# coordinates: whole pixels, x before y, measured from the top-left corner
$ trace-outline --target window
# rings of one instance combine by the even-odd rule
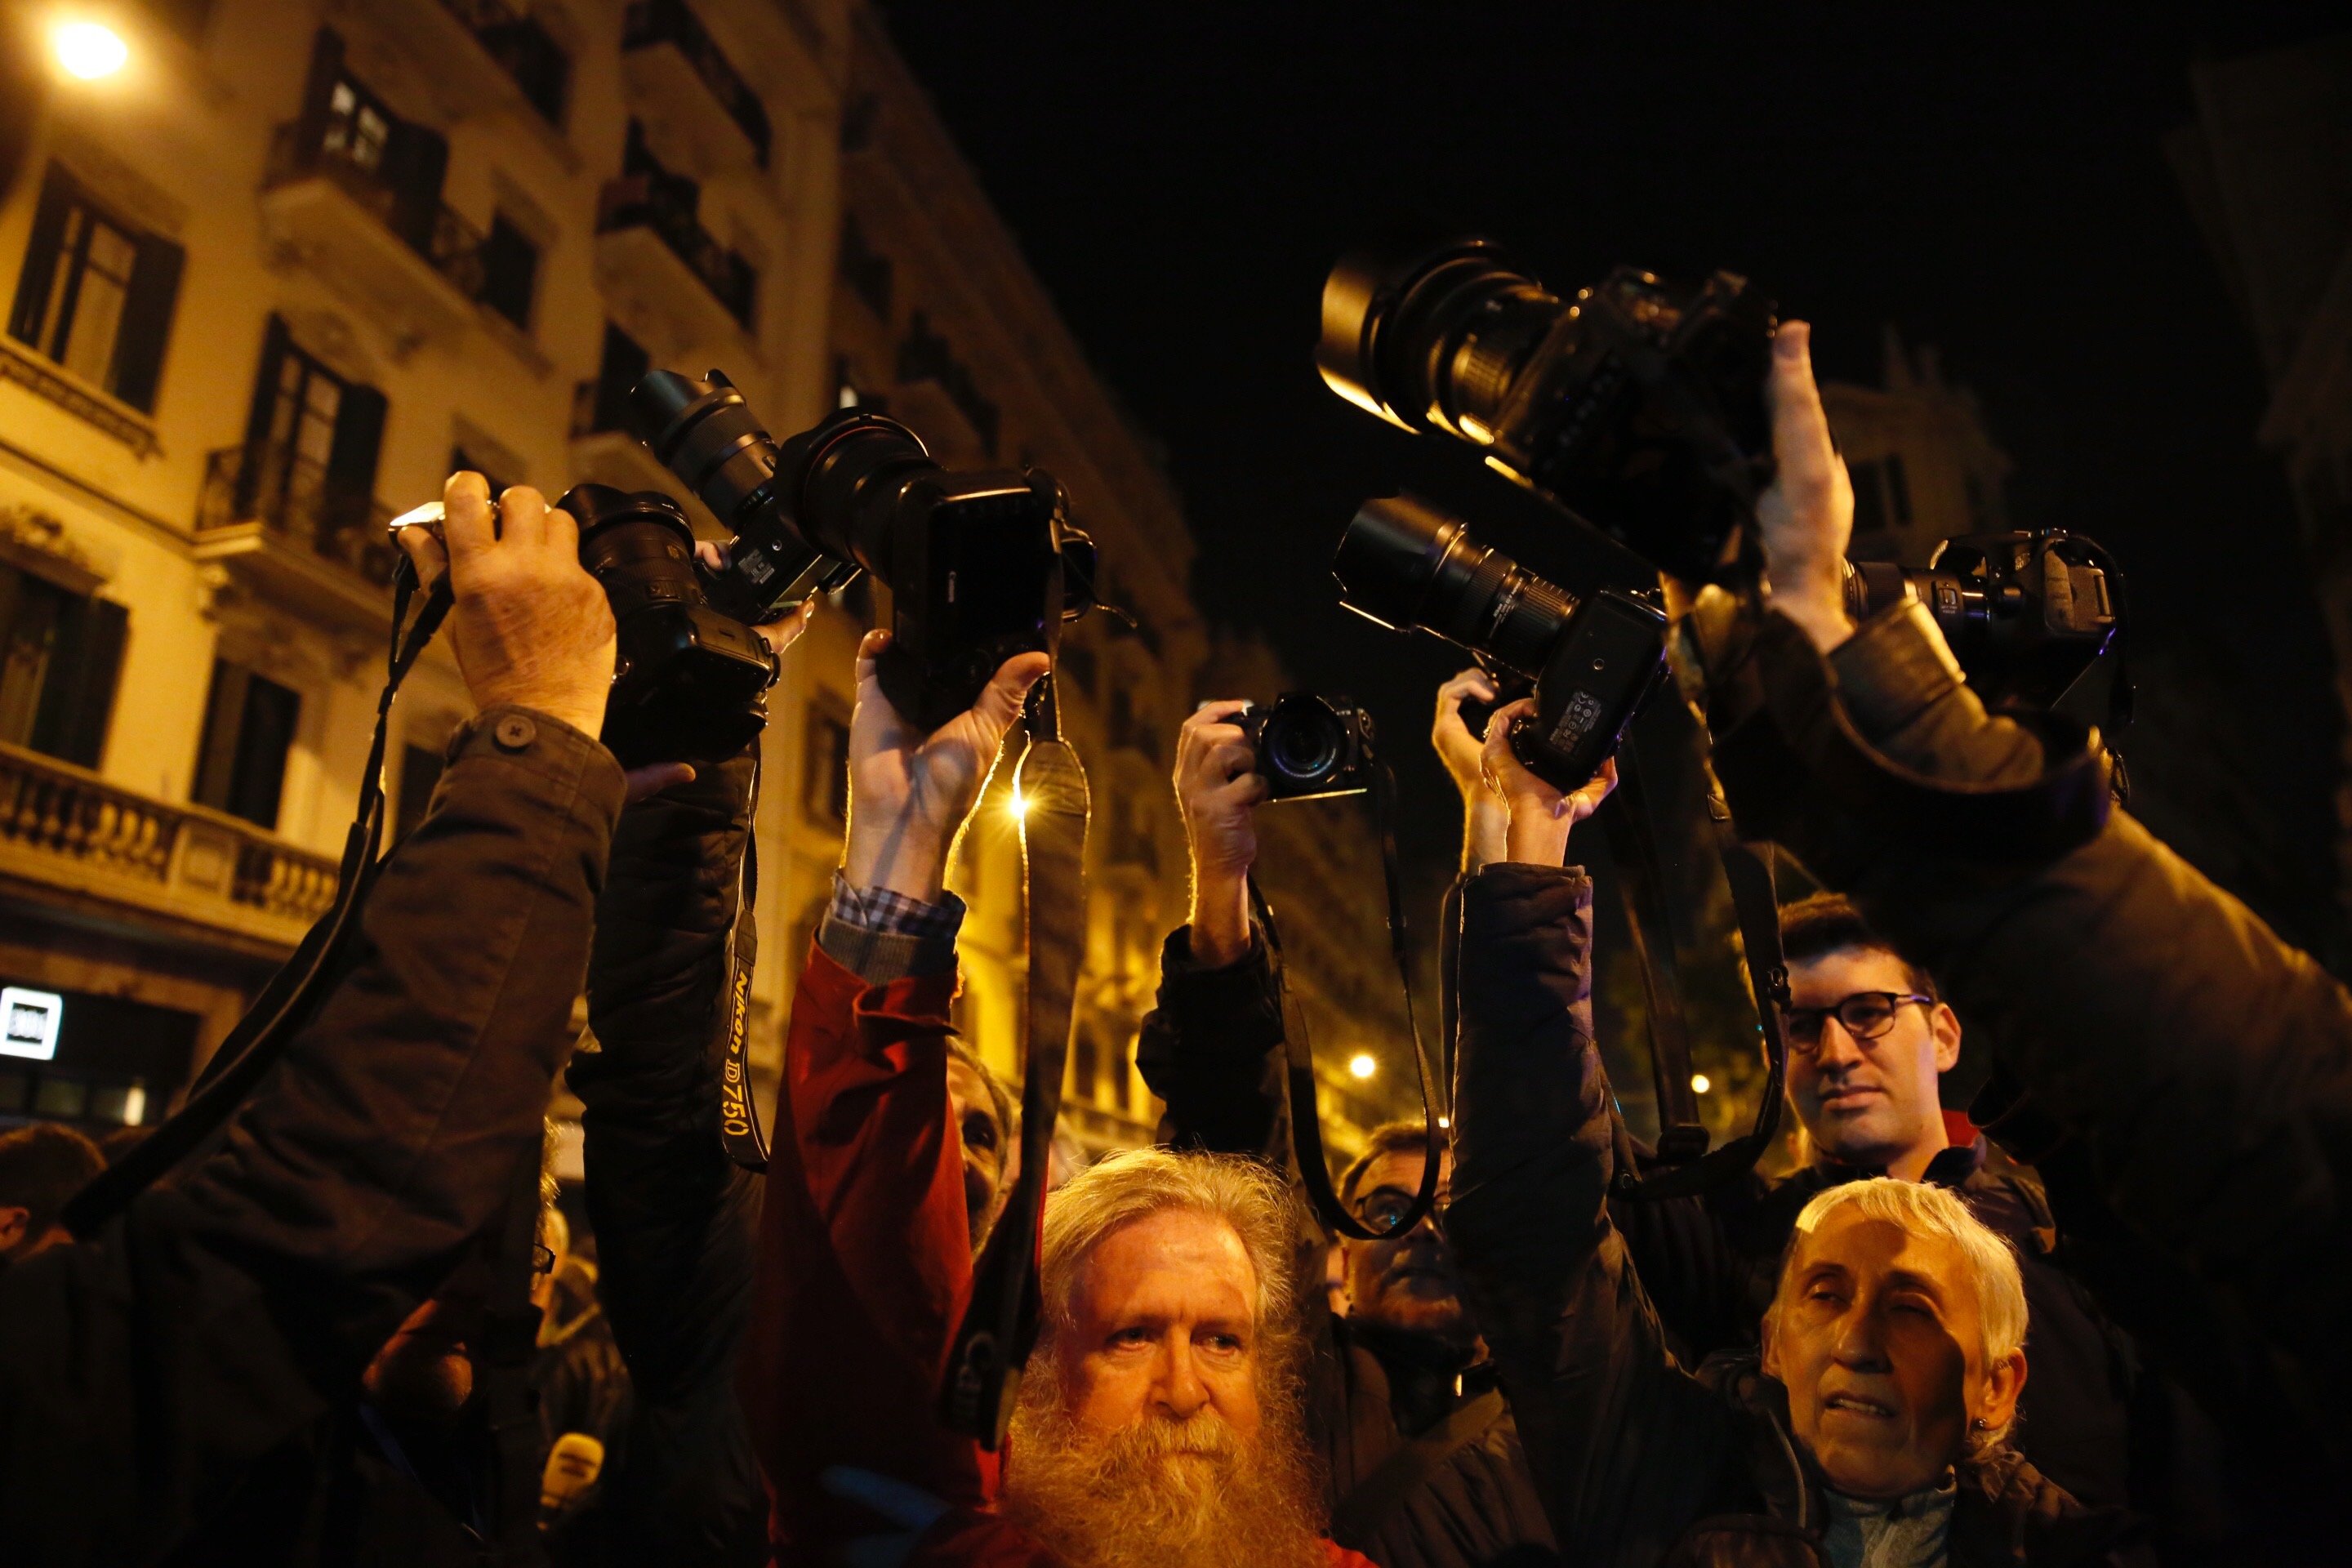
[[[257,518],[323,546],[369,521],[387,404],[382,394],[362,384],[348,382],[295,343],[282,319],[270,318],[236,485],[236,511],[238,518]],[[381,543],[380,531],[366,542]]]
[[[1853,530],[1858,533],[1881,532],[1888,526],[1880,462],[1873,460],[1849,463],[1849,472],[1854,500]]]
[[[241,666],[219,659],[215,666],[194,792],[195,801],[274,831],[278,824],[285,767],[300,714],[299,694]]]
[[[331,86],[320,148],[325,154],[342,161],[365,173],[374,174],[383,171],[395,118],[365,87],[349,76],[340,76]]]
[[[84,380],[142,411],[152,411],[182,268],[183,253],[177,245],[140,231],[100,208],[65,169],[52,164],[43,185],[12,315],[11,334]]]
[[[12,566],[0,564],[0,740],[94,769],[100,763],[114,700],[128,616],[123,606],[80,594]]]
[[[443,769],[443,752],[432,748],[411,743],[403,748],[398,775],[398,786],[393,843],[404,839],[424,818]]]
[[[1090,1102],[1097,1100],[1101,1054],[1097,1036],[1092,1026],[1084,1026],[1076,1035],[1071,1056],[1072,1096],[1079,1100]]]
[[[496,216],[480,254],[483,271],[481,300],[518,327],[529,330],[539,252],[536,244],[502,213]]]
[[[823,702],[812,705],[808,714],[803,765],[803,795],[804,813],[814,822],[845,826],[848,805],[849,721],[835,706]]]

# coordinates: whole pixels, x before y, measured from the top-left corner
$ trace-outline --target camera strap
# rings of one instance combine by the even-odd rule
[[[1643,981],[1660,1133],[1657,1152],[1668,1163],[1678,1163],[1704,1153],[1709,1141],[1696,1105],[1676,940],[1668,915],[1663,867],[1636,744],[1629,738],[1617,752],[1621,776],[1612,796],[1599,812],[1615,870],[1633,954]]]
[[[1433,1209],[1444,1146],[1432,1090],[1433,1076],[1418,1026],[1411,976],[1409,937],[1394,826],[1396,784],[1385,763],[1374,765],[1372,793],[1381,844],[1391,947],[1402,993],[1426,1135],[1426,1153],[1422,1179],[1410,1209],[1388,1228],[1375,1229],[1347,1210],[1333,1184],[1322,1140],[1312,1049],[1305,1015],[1287,987],[1278,925],[1254,876],[1247,881],[1254,914],[1265,936],[1283,1017],[1292,1142],[1299,1178],[1318,1215],[1330,1230],[1358,1240],[1385,1240],[1411,1233]]]
[[[1027,742],[1014,773],[1014,787],[1024,805],[1020,817],[1028,959],[1019,1172],[1013,1192],[975,1262],[971,1299],[950,1350],[940,1398],[946,1424],[992,1451],[1001,1448],[1014,1404],[1021,1371],[1035,1341],[1040,1306],[1038,1256],[1042,1220],[1086,934],[1085,845],[1090,805],[1087,777],[1076,753],[1060,736],[1050,673],[1033,692],[1027,718]]]
[[[748,801],[744,849],[739,867],[736,912],[730,938],[718,1041],[721,1140],[729,1157],[738,1167],[764,1173],[771,1159],[769,1146],[752,1090],[749,1065],[748,1021],[757,949],[754,907],[757,886],[757,824],[760,780],[759,752],[755,744]]]
[[[1758,848],[1738,837],[1727,805],[1711,782],[1707,808],[1717,854],[1731,895],[1767,1064],[1767,1077],[1750,1131],[1713,1151],[1695,1113],[1678,1146],[1665,1115],[1669,1102],[1661,1079],[1661,1122],[1668,1131],[1658,1150],[1665,1167],[1643,1174],[1622,1158],[1612,1181],[1615,1196],[1645,1200],[1696,1195],[1734,1181],[1750,1171],[1778,1136],[1788,1059],[1781,1019],[1790,996],[1780,934],[1779,911],[1769,845]],[[1689,1079],[1686,1036],[1680,1060],[1670,1068],[1658,1052],[1657,1016],[1653,1013],[1652,1035],[1655,1071],[1676,1071],[1686,1092]],[[1654,860],[1650,869],[1650,887],[1656,888]],[[1653,982],[1645,965],[1645,984]]]
[[[138,1195],[207,1142],[257,1088],[331,988],[377,869],[386,815],[383,773],[393,705],[397,690],[447,614],[454,600],[446,572],[425,596],[412,624],[407,616],[418,582],[404,556],[395,568],[387,679],[379,700],[375,727],[357,807],[340,863],[336,896],[208,1061],[181,1110],[73,1196],[61,1216],[77,1239],[86,1240]]]

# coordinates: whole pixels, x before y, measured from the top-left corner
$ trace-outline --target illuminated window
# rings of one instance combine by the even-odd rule
[[[182,267],[184,254],[178,245],[142,232],[100,207],[65,169],[52,165],[43,185],[12,315],[10,333],[89,384],[142,410],[152,409]]]

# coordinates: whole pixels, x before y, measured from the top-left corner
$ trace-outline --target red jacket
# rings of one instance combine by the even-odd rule
[[[1056,1560],[992,1512],[997,1458],[943,1426],[934,1413],[946,1358],[970,1290],[971,1263],[960,1145],[950,1113],[945,1067],[952,976],[914,976],[871,987],[813,943],[793,1008],[762,1223],[752,1331],[742,1356],[742,1398],[772,1497],[771,1536],[779,1562],[810,1561],[823,1546],[884,1528],[863,1510],[823,1495],[815,1479],[827,1465],[860,1467],[929,1490],[951,1507],[922,1537],[908,1568],[1049,1568]],[[1366,1558],[1327,1542],[1333,1568],[1373,1568]]]

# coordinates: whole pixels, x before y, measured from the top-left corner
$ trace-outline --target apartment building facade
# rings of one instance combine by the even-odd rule
[[[185,0],[121,13],[129,63],[102,80],[58,80],[0,226],[0,289],[12,306],[0,357],[0,970],[26,1040],[0,1061],[0,1111],[107,1124],[156,1120],[333,890],[335,857],[355,802],[384,659],[389,514],[435,496],[455,467],[558,493],[577,479],[667,485],[620,426],[616,385],[632,364],[723,365],[781,428],[797,428],[823,408],[846,15],[838,4],[576,0]],[[421,814],[448,732],[468,706],[446,648],[415,674],[397,708],[387,776],[400,823]]]

